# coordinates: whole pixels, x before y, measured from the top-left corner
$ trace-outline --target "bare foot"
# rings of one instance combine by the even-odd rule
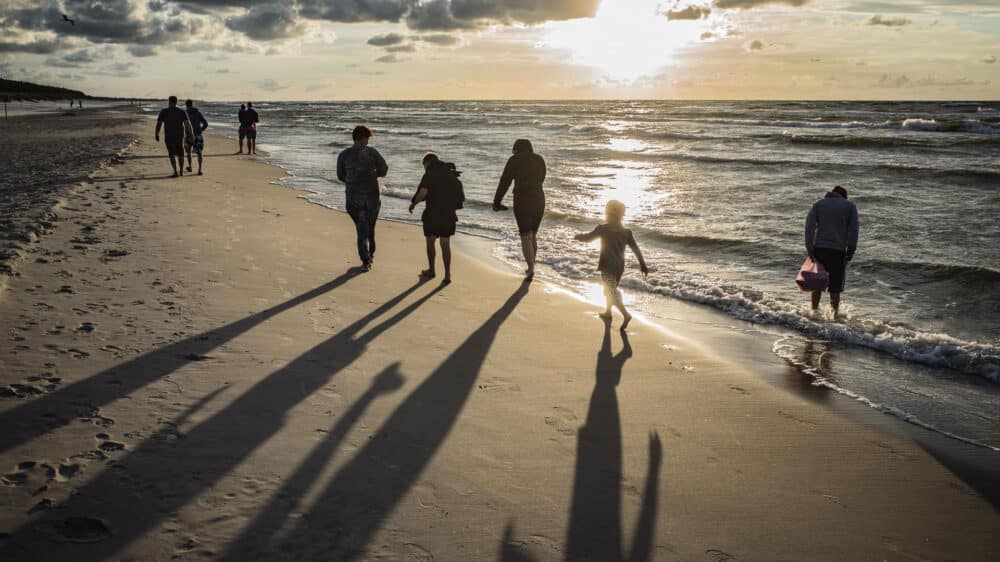
[[[606,311],[599,313],[598,316],[603,319],[608,320],[612,319],[613,315],[611,311]]]
[[[628,313],[625,313],[624,318],[624,320],[620,328],[621,331],[625,331],[627,328],[632,318],[632,315]]]
[[[420,277],[430,279],[435,278],[436,274],[434,270],[426,269],[422,270],[419,274]]]

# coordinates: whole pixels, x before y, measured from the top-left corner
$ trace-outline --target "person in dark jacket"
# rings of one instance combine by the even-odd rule
[[[845,286],[847,264],[852,260],[857,248],[859,233],[859,218],[856,206],[848,197],[846,189],[837,185],[822,199],[815,202],[807,215],[805,227],[805,245],[809,257],[823,265],[829,274],[829,284],[830,302],[836,316],[839,312],[840,298]],[[822,295],[822,291],[813,291],[812,296],[812,310],[818,309]]]
[[[454,164],[441,161],[437,154],[430,152],[423,157],[422,162],[425,172],[411,201],[408,212],[412,213],[417,203],[425,202],[425,208],[422,214],[423,231],[425,236],[428,268],[420,272],[420,277],[431,278],[435,277],[435,241],[439,240],[445,273],[443,284],[451,283],[451,262],[450,237],[455,234],[457,221],[456,210],[462,207],[464,200],[463,187]]]
[[[501,203],[513,182],[513,203],[514,213],[521,239],[522,250],[527,266],[525,279],[529,281],[533,278],[537,253],[537,234],[544,214],[545,200],[543,185],[546,174],[546,166],[543,158],[534,152],[531,142],[526,139],[519,139],[514,142],[511,156],[504,169],[494,198],[493,211],[500,211],[508,209]]]
[[[388,164],[375,149],[368,146],[372,133],[368,127],[358,126],[352,131],[353,146],[339,153],[337,164],[337,178],[346,184],[346,203],[347,211],[356,225],[358,250],[364,271],[369,271],[372,266],[376,247],[375,240],[375,228],[380,208],[380,197],[379,178],[387,176]]]
[[[191,99],[187,99],[185,103],[188,116],[192,126],[194,135],[186,139],[185,145],[187,157],[187,171],[192,172],[192,152],[196,153],[199,166],[197,175],[202,175],[204,142],[203,133],[209,126],[207,121],[199,109],[195,108]]]
[[[154,138],[158,142],[160,138],[160,129],[164,129],[164,138],[173,172],[172,177],[183,176],[184,154],[183,146],[185,138],[193,137],[194,133],[187,113],[176,105],[178,101],[176,96],[169,96],[168,101],[168,107],[161,110],[156,123]]]

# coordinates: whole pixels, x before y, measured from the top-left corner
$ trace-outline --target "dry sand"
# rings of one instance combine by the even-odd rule
[[[3,336],[0,414],[0,465],[3,475],[0,560],[507,560],[986,560],[1000,557],[999,516],[993,505],[906,434],[866,424],[710,356],[699,342],[636,321],[624,337],[596,317],[597,308],[457,253],[450,287],[416,280],[424,261],[419,228],[381,222],[375,271],[359,273],[350,219],[297,198],[296,192],[271,185],[281,170],[231,154],[236,142],[208,136],[205,176],[173,179],[149,123],[135,131],[144,138],[120,161],[65,195],[51,232],[29,246],[30,255],[0,301]]]

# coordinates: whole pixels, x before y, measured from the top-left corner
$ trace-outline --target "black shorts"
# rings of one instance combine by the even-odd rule
[[[814,253],[815,258],[827,271],[829,275],[829,285],[827,290],[832,293],[842,293],[845,287],[847,261],[845,252],[827,248],[815,248]]]
[[[168,151],[168,155],[171,156],[181,157],[184,156],[184,138],[178,138],[176,139],[165,139],[165,143]]]
[[[454,235],[456,231],[457,218],[454,212],[449,216],[432,216],[425,211],[422,215],[423,231],[425,237],[449,237]]]
[[[239,139],[242,140],[245,138],[254,139],[256,138],[256,130],[251,126],[241,126],[239,129]]]
[[[537,233],[540,227],[544,213],[545,205],[544,199],[527,202],[519,201],[515,201],[513,209],[519,233],[523,235],[531,233]]]

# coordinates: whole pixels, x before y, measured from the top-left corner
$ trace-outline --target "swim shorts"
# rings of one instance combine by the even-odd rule
[[[183,157],[184,153],[183,146],[184,142],[183,138],[171,139],[167,138],[165,141],[169,156]]]
[[[523,235],[531,233],[536,233],[539,229],[544,214],[545,202],[544,198],[536,200],[528,201],[515,200],[513,209],[519,233]]]
[[[846,271],[847,261],[845,252],[827,248],[815,248],[814,253],[815,258],[827,271],[829,275],[829,285],[827,290],[832,293],[840,293],[844,291],[846,280]]]
[[[186,147],[190,149],[193,153],[198,155],[202,155],[204,147],[204,141],[203,136],[197,135],[192,139],[186,139],[185,142]]]

